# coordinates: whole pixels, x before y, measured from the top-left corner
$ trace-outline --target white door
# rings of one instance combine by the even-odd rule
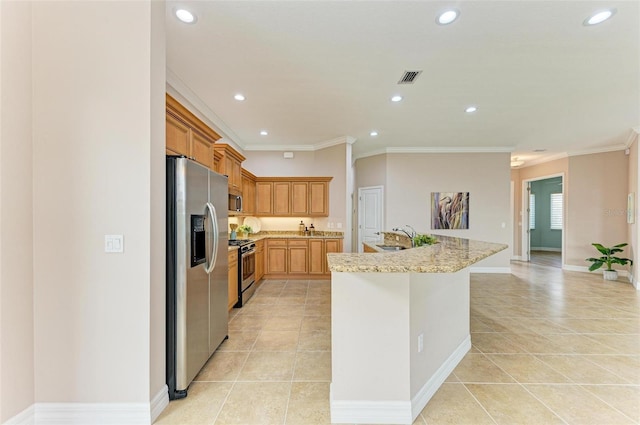
[[[358,189],[358,253],[363,251],[362,242],[375,242],[380,239],[379,232],[383,231],[383,186],[376,186],[374,187],[366,187]]]

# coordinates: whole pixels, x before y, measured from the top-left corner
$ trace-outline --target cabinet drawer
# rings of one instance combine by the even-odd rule
[[[308,246],[308,240],[306,239],[289,239],[288,243],[289,247],[296,247],[300,246],[304,247]]]
[[[287,240],[285,239],[270,239],[268,240],[267,241],[267,245],[268,247],[281,246],[286,247],[287,245]]]

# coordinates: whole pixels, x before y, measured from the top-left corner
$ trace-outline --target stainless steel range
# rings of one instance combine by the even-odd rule
[[[238,279],[239,288],[238,289],[238,300],[234,307],[239,308],[243,306],[248,301],[255,291],[256,287],[255,280],[255,244],[253,240],[247,239],[242,239],[240,240],[229,240],[229,245],[235,246],[239,246]]]

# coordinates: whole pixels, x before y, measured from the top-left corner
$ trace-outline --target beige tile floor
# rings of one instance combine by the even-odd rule
[[[472,348],[418,417],[414,424],[430,425],[449,424],[595,424],[599,425],[640,424],[640,294],[622,278],[617,282],[606,282],[598,275],[563,271],[557,268],[513,262],[511,275],[471,275],[471,316]],[[230,322],[230,337],[211,358],[192,384],[186,399],[171,402],[156,424],[299,424],[320,425],[329,423],[329,383],[331,378],[330,311],[330,281],[265,281],[244,309],[234,310]]]

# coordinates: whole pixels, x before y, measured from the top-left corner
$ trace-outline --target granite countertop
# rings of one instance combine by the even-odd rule
[[[301,238],[302,239],[344,239],[344,233],[342,232],[316,231],[314,236],[304,235],[300,235],[298,231],[262,231],[254,234],[250,234],[247,238],[256,241],[264,239],[282,238],[291,239]]]
[[[228,249],[229,252],[235,251],[239,249],[239,246],[229,246]]]
[[[432,245],[406,249],[398,251],[389,251],[370,253],[331,253],[327,255],[329,267],[332,272],[343,272],[402,273],[406,272],[429,273],[452,273],[458,271],[507,248],[509,245],[445,236],[435,235],[439,243]],[[375,245],[367,244],[378,252],[382,250]]]

